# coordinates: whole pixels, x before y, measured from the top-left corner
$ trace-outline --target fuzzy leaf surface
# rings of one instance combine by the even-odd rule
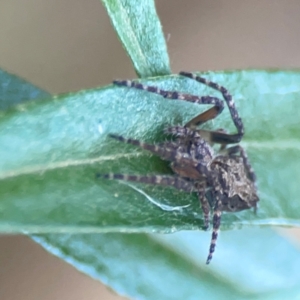
[[[252,227],[237,231],[233,230],[222,232],[218,245],[217,254],[209,267],[204,264],[207,253],[210,236],[208,232],[185,231],[169,235],[104,233],[76,234],[53,234],[34,236],[34,240],[44,246],[47,250],[63,259],[85,273],[99,280],[108,285],[120,294],[139,299],[199,299],[199,295],[209,299],[229,298],[234,299],[280,299],[287,297],[294,299],[299,295],[300,278],[298,270],[300,266],[299,251],[283,238],[270,229],[264,229]],[[44,97],[48,94],[29,84],[24,90],[23,97],[27,98]],[[6,73],[5,77],[10,77],[11,81],[8,80],[7,89],[14,88],[14,77]],[[30,208],[34,211],[36,206],[33,202]],[[5,211],[5,206],[1,206],[1,210]],[[23,232],[20,224],[19,232]],[[15,95],[13,92],[5,95]],[[9,96],[6,101],[11,101]]]
[[[135,147],[112,140],[106,134],[113,133],[154,143],[165,139],[162,133],[164,127],[171,124],[183,124],[208,107],[192,104],[181,101],[166,100],[156,95],[138,90],[109,86],[104,88],[82,91],[78,93],[57,96],[40,102],[34,101],[23,103],[0,113],[0,198],[0,231],[5,232],[97,232],[168,232],[199,229],[202,225],[202,216],[196,196],[168,188],[140,185],[131,186],[114,181],[96,179],[94,174],[111,172],[137,174],[171,174],[168,163]],[[270,224],[299,226],[299,186],[296,178],[300,178],[300,142],[298,125],[300,114],[299,90],[300,74],[296,72],[237,71],[233,72],[203,74],[208,78],[226,86],[234,95],[237,107],[245,124],[246,132],[242,144],[246,149],[257,175],[260,198],[260,207],[256,215],[250,210],[234,214],[223,214],[222,229],[237,227],[247,224],[258,225]],[[155,78],[144,82],[166,89],[211,95],[215,92],[189,79],[172,76]],[[234,131],[230,117],[226,111],[215,120],[207,124],[206,128],[224,128]]]

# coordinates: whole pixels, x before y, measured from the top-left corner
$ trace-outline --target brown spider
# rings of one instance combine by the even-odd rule
[[[210,210],[213,209],[213,231],[207,261],[208,265],[214,252],[220,224],[222,211],[233,212],[244,210],[252,207],[256,210],[258,199],[255,183],[255,175],[253,171],[243,148],[239,145],[226,148],[226,144],[239,143],[243,136],[244,130],[242,121],[238,114],[232,97],[225,88],[191,73],[181,72],[180,75],[188,77],[221,92],[228,106],[233,121],[237,130],[237,134],[229,134],[223,129],[212,131],[202,130],[195,127],[214,118],[221,113],[224,107],[223,101],[215,97],[207,96],[200,97],[173,91],[165,91],[153,86],[148,86],[132,81],[113,81],[116,85],[139,89],[161,95],[165,98],[182,100],[200,104],[210,104],[215,105],[191,120],[184,126],[171,126],[164,131],[175,136],[174,141],[169,141],[154,145],[112,134],[109,136],[123,142],[138,146],[151,152],[171,162],[171,167],[176,176],[146,175],[147,176],[116,174],[98,174],[98,177],[104,178],[138,182],[156,185],[169,186],[188,192],[196,192],[200,201],[204,215],[204,228],[208,230],[210,217]],[[212,147],[213,142],[221,144],[219,152],[215,154]]]

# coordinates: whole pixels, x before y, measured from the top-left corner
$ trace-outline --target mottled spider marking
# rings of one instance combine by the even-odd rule
[[[200,114],[183,126],[172,126],[165,129],[165,133],[175,136],[175,140],[153,145],[133,139],[129,139],[116,135],[109,135],[114,139],[140,147],[153,153],[171,162],[171,167],[176,176],[150,175],[143,176],[135,175],[113,174],[98,174],[98,177],[146,183],[149,184],[169,186],[189,192],[196,192],[204,214],[204,228],[207,229],[209,224],[210,210],[213,210],[212,224],[213,228],[207,264],[211,261],[215,248],[221,221],[222,211],[233,212],[239,211],[253,207],[256,209],[258,199],[255,183],[255,175],[244,149],[239,145],[234,146],[226,149],[226,145],[239,142],[244,135],[244,128],[231,96],[227,89],[204,78],[181,71],[181,75],[195,80],[221,92],[230,112],[233,122],[237,129],[237,134],[229,134],[223,129],[212,131],[196,129],[196,127],[214,118],[223,111],[224,105],[222,101],[216,97],[204,96],[200,97],[173,91],[166,91],[153,86],[148,86],[132,81],[114,81],[116,85],[140,89],[157,94],[169,99],[180,100],[201,104],[212,104],[213,107]],[[220,153],[214,153],[211,146],[214,142],[221,144]]]
[[[239,145],[236,145],[236,146],[228,148],[227,150],[230,157],[237,155],[241,156],[242,159],[246,169],[249,179],[255,183],[256,177],[255,173],[251,165],[245,150]]]

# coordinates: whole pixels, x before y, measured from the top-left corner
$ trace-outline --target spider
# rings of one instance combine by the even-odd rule
[[[213,229],[209,251],[206,263],[209,264],[214,253],[220,225],[222,211],[235,212],[251,208],[256,211],[258,199],[255,181],[255,176],[244,149],[239,144],[244,134],[244,127],[233,100],[227,89],[206,79],[187,72],[180,72],[180,76],[185,76],[214,89],[221,93],[229,109],[230,115],[237,130],[237,134],[229,134],[223,129],[211,131],[196,128],[200,125],[218,116],[224,108],[224,102],[218,98],[209,96],[200,97],[175,91],[166,91],[153,86],[149,86],[133,81],[114,81],[115,85],[143,90],[160,95],[168,99],[181,100],[199,104],[210,104],[214,106],[198,115],[183,126],[171,126],[165,129],[165,133],[175,136],[173,140],[157,144],[148,144],[141,141],[113,134],[109,136],[121,142],[138,146],[153,153],[170,162],[174,175],[147,175],[143,176],[137,175],[113,174],[96,174],[101,178],[138,182],[155,185],[170,186],[183,191],[197,193],[202,209],[204,217],[204,229],[208,230],[210,219],[210,211],[214,210],[212,219]],[[215,143],[220,144],[220,148],[216,154],[212,147]],[[230,144],[238,144],[230,147],[226,146]]]

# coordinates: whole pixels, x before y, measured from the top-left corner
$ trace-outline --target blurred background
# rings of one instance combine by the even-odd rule
[[[114,31],[104,8],[99,0],[21,0],[0,0],[0,68],[20,76],[53,94],[107,85],[115,78],[134,78],[135,74],[132,66]],[[194,71],[255,68],[300,68],[300,19],[300,1],[294,0],[279,1],[267,0],[242,1],[238,0],[221,0],[217,1],[203,0],[175,0],[169,1],[157,0],[156,5],[167,41],[173,74],[181,70]],[[93,299],[122,299],[100,283],[79,272],[71,266],[50,255],[40,247],[24,236],[0,236],[0,300],[39,300],[62,299],[66,300]],[[296,229],[280,229],[280,234],[300,245],[300,231]]]

